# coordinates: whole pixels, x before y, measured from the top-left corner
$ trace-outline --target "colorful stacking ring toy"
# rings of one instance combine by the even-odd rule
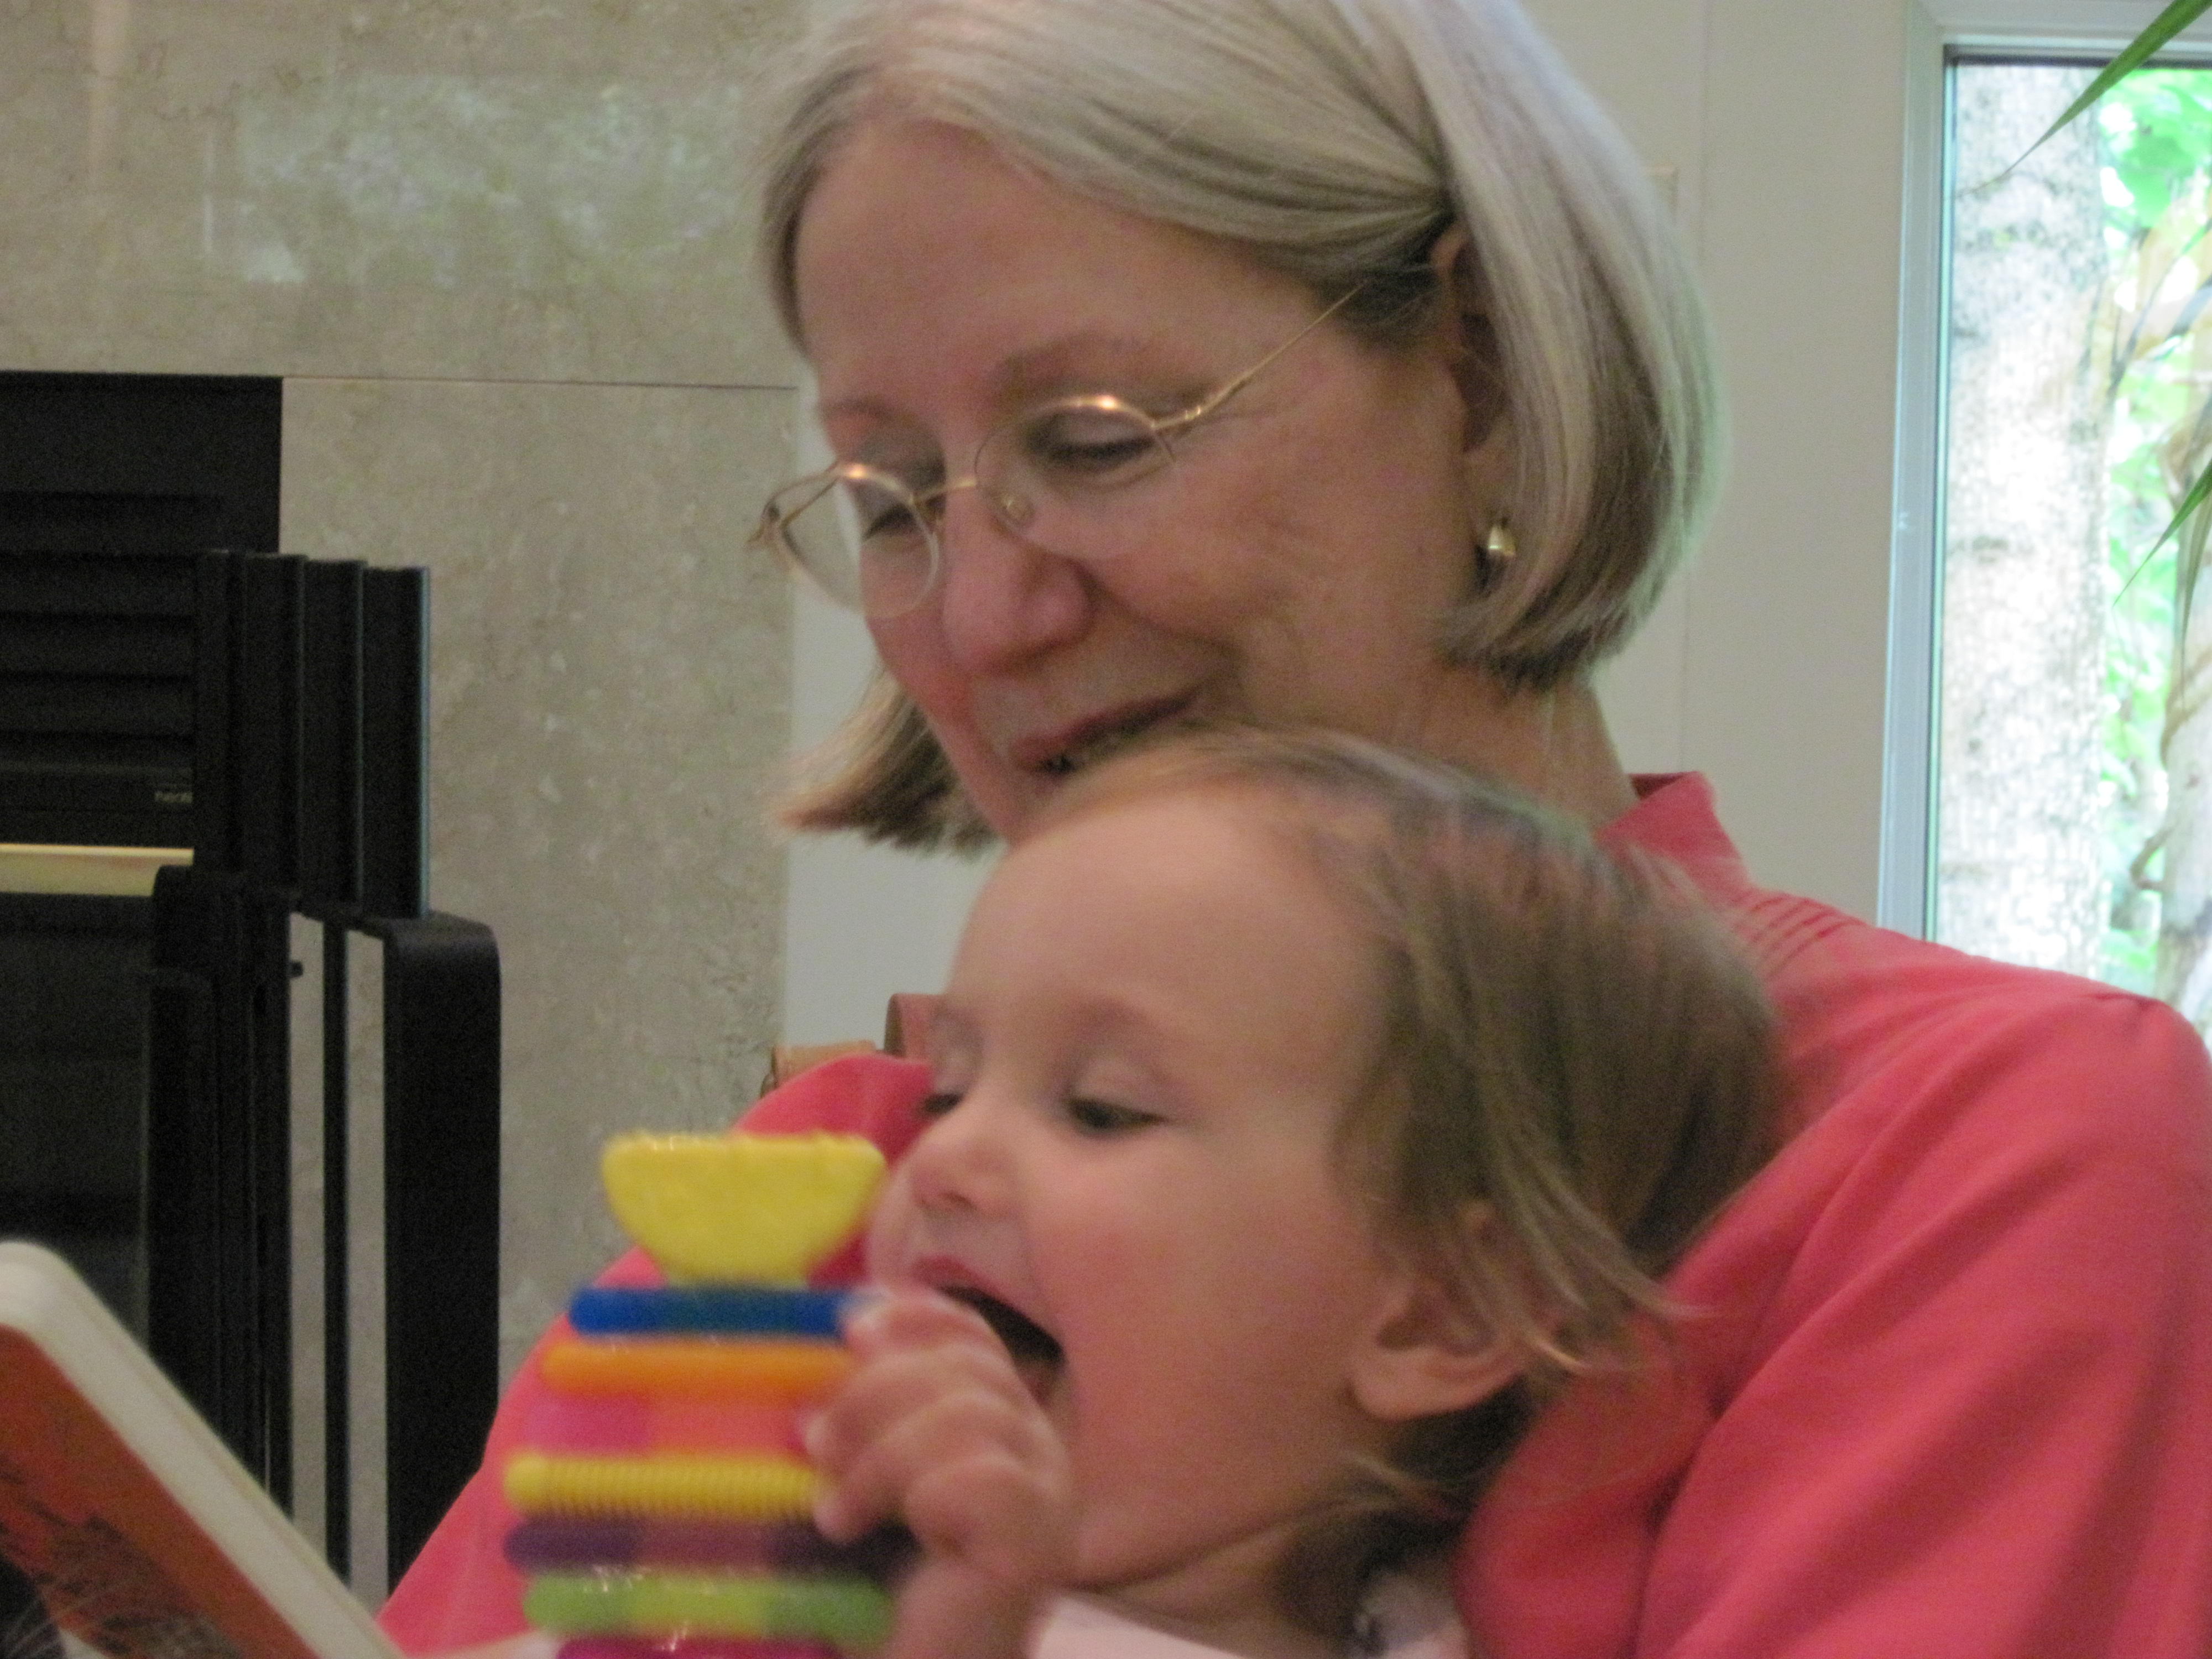
[[[852,1363],[837,1335],[842,1296],[805,1287],[804,1275],[854,1232],[883,1176],[880,1152],[858,1136],[623,1136],[606,1148],[602,1173],[617,1217],[672,1280],[662,1288],[586,1287],[571,1304],[572,1337],[555,1341],[542,1357],[544,1392],[503,1473],[506,1495],[521,1519],[505,1542],[508,1559],[528,1579],[524,1609],[534,1626],[563,1638],[561,1659],[831,1659],[872,1652],[888,1635],[891,1606],[884,1582],[901,1552],[884,1535],[840,1547],[821,1537],[810,1521],[817,1480],[799,1443],[798,1413],[836,1389]]]

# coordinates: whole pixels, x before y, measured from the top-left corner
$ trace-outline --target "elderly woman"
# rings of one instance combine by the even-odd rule
[[[776,493],[763,535],[869,619],[887,674],[793,815],[915,846],[1019,836],[1066,778],[1134,734],[1226,717],[1323,724],[1479,769],[1682,869],[1749,943],[1782,1015],[1795,1091],[1788,1145],[1720,1215],[1668,1282],[1683,1316],[1672,1352],[1643,1376],[1588,1376],[1549,1406],[1469,1519],[1454,1570],[1474,1652],[1493,1656],[2085,1656],[2200,1659],[2212,1649],[2212,1099],[2199,1039],[2163,1007],[2093,985],[1972,960],[1753,886],[1695,776],[1631,781],[1619,766],[1588,677],[1640,620],[1697,528],[1711,480],[1714,406],[1698,303],[1638,166],[1509,0],[859,0],[800,51],[771,161],[763,246],[786,323],[816,373],[835,468]],[[480,1478],[392,1597],[386,1626],[416,1650],[484,1641],[520,1628],[497,1492]],[[860,1127],[896,1152],[914,1133],[922,1068],[866,1059],[813,1073],[757,1110],[760,1127]]]

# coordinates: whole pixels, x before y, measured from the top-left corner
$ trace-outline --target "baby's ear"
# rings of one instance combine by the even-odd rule
[[[1527,1356],[1522,1344],[1498,1332],[1431,1273],[1407,1269],[1353,1360],[1352,1380],[1355,1400],[1366,1414],[1382,1421],[1398,1422],[1463,1409],[1483,1401],[1515,1381],[1526,1368]]]

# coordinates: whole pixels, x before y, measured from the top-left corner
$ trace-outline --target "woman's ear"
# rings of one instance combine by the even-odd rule
[[[1407,1270],[1392,1293],[1353,1360],[1352,1382],[1355,1401],[1368,1415],[1382,1421],[1401,1422],[1465,1408],[1480,1402],[1516,1380],[1524,1370],[1527,1358],[1518,1345],[1501,1336],[1431,1273]]]
[[[1487,298],[1467,231],[1456,222],[1442,233],[1430,248],[1429,260],[1437,284],[1438,306],[1436,323],[1443,350],[1463,404],[1462,450],[1471,455],[1502,434],[1508,404],[1500,344],[1490,315]]]

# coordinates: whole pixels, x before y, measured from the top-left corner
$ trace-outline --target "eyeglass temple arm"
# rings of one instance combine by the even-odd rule
[[[1259,362],[1187,410],[1155,423],[1163,435],[1182,430],[1213,414],[1267,369],[1343,308],[1368,285],[1365,280],[1354,285]],[[924,509],[941,502],[960,489],[981,487],[981,478],[972,471],[965,476],[945,481],[925,490],[908,492],[915,507]]]
[[[1297,331],[1258,362],[1188,410],[1158,423],[1164,433],[1182,429],[1212,415],[1354,299],[1369,284],[1364,280],[1346,291]]]

